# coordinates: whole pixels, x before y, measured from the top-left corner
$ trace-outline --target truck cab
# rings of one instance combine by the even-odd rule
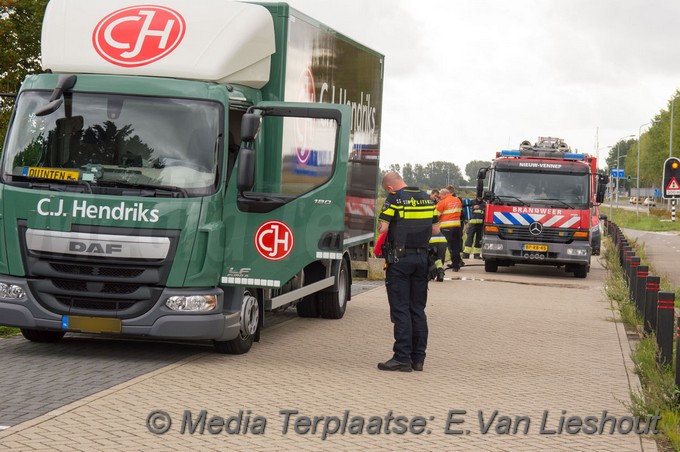
[[[340,34],[283,3],[255,4],[213,0],[194,2],[166,0],[154,5],[129,6],[127,1],[51,0],[46,10],[42,39],[43,73],[28,76],[20,88],[3,151],[0,178],[0,239],[0,308],[0,324],[19,327],[27,340],[54,342],[70,331],[168,339],[211,340],[220,353],[246,353],[259,336],[267,314],[293,306],[302,317],[342,318],[351,295],[352,262],[367,257],[374,229],[380,134],[383,56]],[[351,151],[371,149],[352,160]]]

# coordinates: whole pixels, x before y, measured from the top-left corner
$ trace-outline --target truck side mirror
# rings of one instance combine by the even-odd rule
[[[477,179],[476,196],[481,198],[483,196],[484,182],[488,169],[489,168],[481,168],[478,170]]]
[[[238,157],[237,188],[240,194],[241,193],[252,190],[255,182],[255,171],[256,155],[254,150],[250,148],[244,147],[239,152]]]
[[[606,189],[609,182],[609,175],[598,174],[596,196],[596,200],[595,200],[597,204],[601,204],[604,200]]]
[[[259,131],[261,124],[262,120],[262,116],[255,114],[249,113],[245,113],[242,118],[241,125],[241,139],[247,142],[254,141]]]

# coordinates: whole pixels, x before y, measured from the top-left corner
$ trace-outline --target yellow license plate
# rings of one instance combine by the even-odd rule
[[[121,319],[74,316],[62,316],[62,329],[74,330],[82,332],[93,333],[121,333],[122,329]]]
[[[548,252],[548,246],[546,245],[528,244],[524,244],[523,246],[523,250],[526,251]]]
[[[24,167],[21,175],[31,178],[35,178],[57,180],[63,180],[78,181],[80,175],[79,171],[71,171],[54,168],[34,167]]]

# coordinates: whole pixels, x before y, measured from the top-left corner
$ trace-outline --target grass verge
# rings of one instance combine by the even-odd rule
[[[620,227],[648,231],[680,231],[680,217],[674,222],[669,221],[671,218],[671,212],[665,208],[650,208],[649,215],[646,207],[640,207],[640,212],[614,208],[612,211],[613,221]],[[610,215],[609,210],[609,206],[603,205],[600,208],[600,214]]]
[[[660,433],[659,442],[662,449],[680,452],[680,406],[678,402],[680,398],[680,391],[674,384],[674,366],[661,366],[658,361],[659,352],[655,336],[643,336],[635,348],[632,357],[635,367],[635,371],[640,378],[642,387],[640,392],[633,391],[631,387],[631,403],[629,408],[634,415],[646,416],[660,414],[660,419],[657,428]],[[606,292],[608,297],[619,309],[622,320],[628,328],[641,333],[643,321],[630,299],[622,269],[618,261],[616,249],[611,240],[607,238],[604,256],[608,273],[606,281]]]
[[[0,338],[15,336],[16,335],[20,333],[19,329],[10,327],[0,326]]]

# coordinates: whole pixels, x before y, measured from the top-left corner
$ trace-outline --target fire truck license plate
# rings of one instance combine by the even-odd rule
[[[548,250],[548,246],[546,245],[530,244],[523,244],[523,250],[526,251],[547,252]]]
[[[121,319],[72,316],[62,316],[62,329],[76,330],[76,331],[92,333],[120,333],[122,329]]]

